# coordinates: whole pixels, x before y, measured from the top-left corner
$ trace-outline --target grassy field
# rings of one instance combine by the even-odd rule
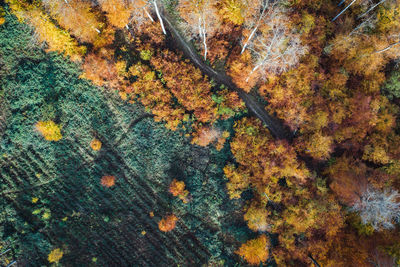
[[[226,194],[222,168],[231,157],[228,145],[220,151],[194,146],[180,133],[167,130],[139,105],[126,103],[114,92],[93,86],[87,81],[79,79],[80,68],[59,55],[45,53],[32,36],[33,32],[28,26],[18,23],[13,17],[7,17],[6,23],[0,26],[0,229],[0,253],[10,248],[0,259],[0,265],[15,260],[23,266],[48,265],[47,256],[53,249],[60,248],[65,252],[60,264],[67,266],[178,266],[199,265],[213,262],[232,266],[238,259],[234,252],[246,231],[241,212],[242,201],[229,201]],[[56,142],[45,140],[35,128],[37,121],[52,120],[61,126],[62,139]],[[186,204],[168,192],[168,186],[174,178],[185,181],[192,200]],[[160,231],[157,224],[161,218],[172,212],[180,218],[174,231],[166,233]],[[108,188],[101,185],[100,180],[103,175],[113,175],[117,178],[115,186]],[[90,143],[94,137],[102,141],[102,148],[98,151],[91,150]]]

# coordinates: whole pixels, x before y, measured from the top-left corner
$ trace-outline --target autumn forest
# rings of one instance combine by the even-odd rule
[[[344,266],[400,266],[400,0],[2,0],[0,4],[0,266]]]

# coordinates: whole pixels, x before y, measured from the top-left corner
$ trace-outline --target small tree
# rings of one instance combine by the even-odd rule
[[[400,194],[395,190],[385,190],[382,192],[370,187],[368,187],[363,193],[360,198],[351,208],[354,211],[359,212],[363,223],[366,224],[370,223],[375,230],[384,229],[389,229],[394,228],[393,221],[400,221],[400,203],[396,202],[400,198]]]

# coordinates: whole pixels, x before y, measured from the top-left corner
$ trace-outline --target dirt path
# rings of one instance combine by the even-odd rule
[[[286,139],[291,140],[293,135],[281,121],[271,115],[265,110],[264,105],[259,102],[254,96],[245,92],[234,84],[229,76],[224,73],[215,70],[204,62],[196,52],[193,46],[190,45],[183,37],[173,24],[173,20],[165,12],[162,16],[166,26],[173,38],[172,38],[178,47],[182,50],[186,57],[190,58],[196,67],[197,67],[206,75],[218,83],[223,84],[232,90],[236,91],[241,99],[245,102],[246,106],[255,116],[261,120],[275,137],[281,139]]]

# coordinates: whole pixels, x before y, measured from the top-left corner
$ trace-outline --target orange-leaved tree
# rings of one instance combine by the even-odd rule
[[[263,234],[257,238],[248,241],[244,244],[242,244],[240,248],[236,251],[236,253],[245,259],[249,264],[254,265],[260,265],[258,264],[263,263],[268,259],[269,253],[269,240],[268,240],[266,235]]]

